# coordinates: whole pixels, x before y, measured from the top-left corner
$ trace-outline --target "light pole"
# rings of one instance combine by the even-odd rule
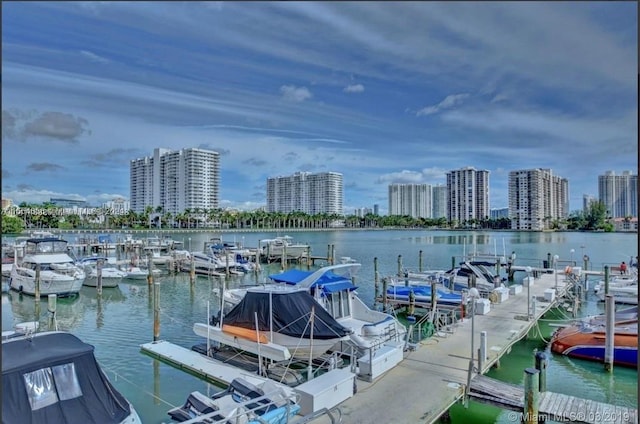
[[[528,265],[525,270],[526,270],[527,276],[527,297],[528,301],[527,312],[527,319],[529,322],[531,315],[531,298],[530,294],[531,280],[531,276],[532,268]]]
[[[556,296],[558,292],[558,277],[557,264],[559,257],[556,253],[553,258],[554,266],[555,285]]]
[[[477,288],[473,287],[469,289],[468,294],[469,298],[472,303],[471,314],[471,352],[468,371],[466,391],[467,399],[467,406],[468,404],[468,397],[470,386],[474,365],[474,349],[475,351],[474,342],[474,324],[475,318],[476,300],[480,297]]]

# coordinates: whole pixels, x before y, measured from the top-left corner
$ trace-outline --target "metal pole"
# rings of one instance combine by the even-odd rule
[[[614,363],[614,347],[615,325],[615,303],[614,296],[606,293],[605,300],[605,315],[606,319],[605,338],[605,350],[604,365],[605,371],[612,372]]]

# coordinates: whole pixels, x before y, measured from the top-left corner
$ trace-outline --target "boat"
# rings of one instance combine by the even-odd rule
[[[490,268],[496,265],[486,261],[463,261],[458,267],[448,271],[442,278],[442,284],[449,289],[458,292],[468,289],[471,279],[475,278],[476,288],[482,293],[486,294],[491,292],[496,288],[503,286],[504,278],[494,273]]]
[[[393,300],[410,301],[412,296],[416,302],[430,304],[432,299],[432,286],[423,282],[409,281],[405,282],[395,281],[393,279],[391,285],[387,287],[386,293],[388,299]],[[459,306],[463,304],[464,298],[462,294],[457,292],[453,292],[448,290],[436,287],[436,294],[435,299],[436,303],[442,305]]]
[[[350,331],[335,320],[310,294],[307,289],[299,288],[284,290],[275,290],[271,287],[257,287],[247,288],[240,300],[229,312],[222,315],[221,319],[212,319],[208,324],[194,323],[194,333],[209,340],[278,361],[286,360],[292,357],[302,359],[314,359],[324,354],[339,341],[348,339]]]
[[[637,286],[638,280],[638,275],[618,275],[612,276],[609,280],[609,288],[616,287],[623,287],[635,285]],[[594,293],[598,294],[600,291],[604,291],[605,287],[605,280],[599,280],[594,286]]]
[[[47,238],[33,238],[26,241],[24,256],[21,261],[15,260],[11,273],[10,288],[25,294],[36,295],[36,275],[38,266],[40,281],[39,288],[40,296],[47,296],[52,293],[61,296],[77,295],[86,277],[84,270],[74,264],[73,259],[68,255],[67,241],[56,238],[51,237]]]
[[[123,271],[127,274],[123,279],[136,280],[146,280],[149,274],[149,270],[147,268],[143,268],[136,266],[129,266]],[[152,271],[152,275],[155,277],[161,275],[162,271],[154,268]]]
[[[21,334],[17,333],[2,338],[2,423],[46,423],[69,424],[91,423],[112,424],[138,424],[142,422],[133,406],[111,383],[99,365],[94,355],[94,347],[83,342],[71,333],[58,331]]]
[[[91,287],[97,287],[98,269],[97,271],[98,261],[102,261],[102,263],[108,265],[103,265],[101,269],[102,287],[105,288],[110,288],[117,287],[120,281],[127,276],[126,272],[119,269],[114,266],[108,264],[108,258],[103,256],[90,256],[92,257],[82,258],[76,263],[83,268],[86,274],[86,277],[83,285]]]
[[[190,393],[184,405],[168,411],[168,415],[176,422],[240,422],[250,424],[285,424],[301,410],[294,395],[289,395],[280,387],[270,380],[265,380],[255,385],[245,378],[239,377],[233,380],[227,389],[208,397],[197,391]]]
[[[306,271],[293,269],[277,274],[269,275],[271,282],[263,285],[262,290],[278,293],[288,293],[300,290],[306,290],[315,300],[322,310],[327,311],[330,317],[349,330],[347,340],[341,340],[339,346],[334,346],[333,350],[338,350],[344,352],[351,347],[355,349],[355,355],[359,357],[375,352],[389,342],[400,342],[404,340],[407,331],[406,327],[393,316],[384,312],[371,309],[358,297],[353,279],[361,267],[361,263],[347,263],[326,266],[314,271]],[[226,307],[237,304],[249,291],[258,289],[237,288],[224,291],[223,296]]]
[[[276,260],[280,259],[284,256],[288,259],[299,259],[308,253],[310,248],[309,244],[294,243],[292,236],[280,236],[275,238],[262,240],[260,242],[260,249],[262,256],[269,260]]]
[[[637,283],[635,284],[624,285],[614,286],[609,286],[608,294],[613,295],[615,303],[620,304],[625,304],[638,305],[638,287]],[[600,301],[605,301],[605,292],[604,287],[597,292],[597,296]]]
[[[606,325],[604,314],[580,320],[573,325],[562,327],[555,331],[550,342],[552,352],[576,358],[603,362],[605,357]],[[617,312],[614,318],[614,348],[613,357],[614,365],[626,366],[637,368],[638,360],[637,306]]]

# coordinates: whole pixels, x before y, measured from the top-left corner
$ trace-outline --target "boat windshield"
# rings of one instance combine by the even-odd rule
[[[63,240],[51,240],[53,241],[29,242],[27,243],[26,252],[28,254],[57,253],[67,253],[67,242]]]

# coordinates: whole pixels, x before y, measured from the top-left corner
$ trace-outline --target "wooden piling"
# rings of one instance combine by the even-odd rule
[[[398,255],[397,262],[397,276],[399,276],[399,277],[403,275],[402,272],[402,255]]]
[[[96,264],[97,278],[96,276],[97,281],[96,283],[97,293],[100,294],[102,293],[103,284],[102,277],[103,259],[98,259],[97,263]]]
[[[378,263],[378,258],[374,257],[373,263],[374,261],[374,299],[377,299],[379,295],[379,284]]]
[[[524,397],[523,424],[538,424],[539,381],[539,377],[540,371],[534,368],[528,368],[523,372],[525,373],[524,388],[525,392]]]
[[[610,266],[606,265],[604,267],[604,272],[605,290],[605,296],[608,295],[609,291],[609,267]]]
[[[35,269],[35,291],[34,295],[37,303],[39,302],[40,294],[41,271],[41,267],[39,263],[37,263]]]
[[[419,254],[418,271],[421,272],[423,271],[423,251],[421,250],[420,249]]]
[[[55,294],[49,294],[48,297],[48,310],[50,314],[49,317],[49,330],[52,331],[57,330],[56,325],[56,318],[55,318],[57,307],[57,295]]]
[[[193,255],[191,255],[190,260],[190,283],[193,285],[195,282],[195,275],[196,277],[195,270],[195,259]]]
[[[153,341],[156,342],[160,339],[160,307],[159,303],[160,285],[159,281],[153,282],[154,305],[154,332]]]

